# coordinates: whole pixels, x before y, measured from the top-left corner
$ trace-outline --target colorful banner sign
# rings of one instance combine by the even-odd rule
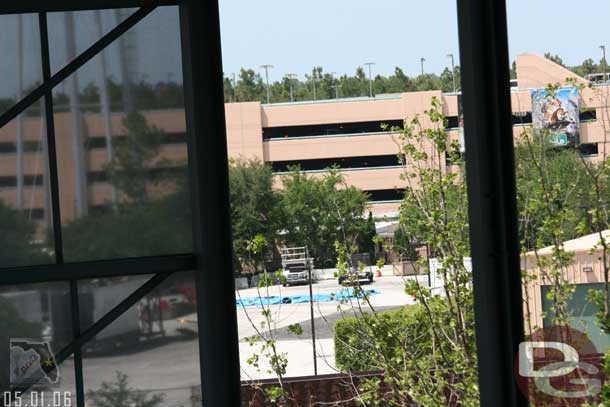
[[[540,131],[546,130],[550,135],[551,141],[558,146],[576,146],[580,144],[579,135],[579,97],[577,89],[573,88],[566,88],[557,90],[554,94],[550,94],[544,89],[531,90],[532,104],[532,121],[534,129]]]

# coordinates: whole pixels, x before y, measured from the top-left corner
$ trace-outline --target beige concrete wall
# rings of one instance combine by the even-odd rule
[[[562,275],[566,282],[572,284],[598,283],[604,281],[602,264],[599,259],[600,253],[590,254],[586,252],[579,252],[575,254],[574,263],[566,268]],[[545,285],[551,285],[551,281],[545,278],[536,266],[535,257],[530,255],[526,258],[522,258],[522,268],[527,270],[533,275],[537,276],[536,280],[528,284],[528,286],[523,288],[524,299],[529,303],[529,309],[532,326],[537,326],[541,327],[543,320],[542,315],[543,311],[542,306],[541,287]],[[591,267],[594,271],[590,272],[583,271],[585,267]],[[524,301],[524,314],[527,318],[527,305]]]
[[[265,160],[263,149],[263,140],[261,116],[261,105],[257,102],[247,102],[245,103],[229,103],[225,104],[225,109],[227,133],[227,143],[229,156],[233,158],[254,159]]]
[[[521,88],[543,88],[550,83],[564,83],[567,77],[575,80],[579,83],[587,83],[584,79],[575,74],[569,70],[545,58],[544,56],[531,54],[521,54],[516,56],[516,62],[518,85]]]
[[[404,188],[406,184],[399,177],[403,172],[403,168],[399,167],[397,168],[363,169],[353,170],[345,170],[341,172],[345,179],[347,185],[354,186],[363,190],[378,190]],[[282,175],[276,175],[274,178],[274,188],[278,189],[282,189]],[[322,171],[318,172],[312,172],[308,175],[321,178],[325,176],[325,172]]]
[[[396,136],[388,134],[377,134],[263,141],[263,126],[287,126],[332,123],[412,119],[415,115],[421,116],[423,128],[430,125],[423,113],[429,108],[432,97],[442,99],[444,115],[458,116],[457,95],[443,95],[440,91],[399,93],[391,98],[319,101],[315,103],[265,105],[255,102],[226,104],[227,143],[230,158],[255,158],[267,161],[277,161],[341,157],[397,154]],[[569,71],[540,56],[526,54],[517,56],[517,70],[520,89],[512,93],[512,111],[531,111],[531,99],[528,87],[543,87],[549,83],[565,81],[565,77],[574,77]],[[55,117],[62,207],[65,222],[74,217],[74,179],[70,113],[57,113]],[[597,109],[597,123],[581,123],[581,139],[583,143],[599,142],[602,152],[604,144],[610,153],[610,141],[600,120],[605,118],[610,129],[609,109],[610,93],[608,86],[582,90],[581,106]],[[398,178],[401,169],[365,169],[345,172],[348,183],[367,190],[387,189],[404,186]],[[143,112],[149,123],[167,132],[185,132],[184,110],[176,109]],[[104,122],[101,114],[85,114],[83,118],[84,135],[90,137],[104,137]],[[161,148],[159,160],[181,163],[187,162],[185,145],[169,144]],[[106,163],[106,149],[95,149],[87,152],[87,171],[101,171]],[[24,120],[24,139],[39,140],[41,136],[41,118],[27,116]],[[32,175],[43,173],[43,157],[37,153],[25,154],[25,174]],[[16,158],[14,154],[0,154],[0,176],[12,176],[16,175]],[[109,187],[96,184],[89,192],[93,203],[102,203],[109,198]],[[0,129],[0,142],[15,141],[15,120]],[[114,135],[125,134],[123,114],[113,114],[111,118]],[[0,189],[0,198],[14,205],[16,193],[9,188]],[[457,131],[449,131],[450,139],[457,139]],[[524,128],[515,126],[514,134],[518,135]],[[196,137],[216,137],[204,133]],[[601,156],[590,159],[599,161]],[[583,78],[574,78],[582,83]]]
[[[380,203],[370,203],[367,208],[368,212],[370,210],[374,217],[393,216],[398,214],[400,207],[400,203],[390,202],[382,202]]]
[[[291,139],[282,139],[265,141],[263,146],[266,160],[271,162],[292,160],[343,157],[384,155],[397,154],[399,150],[398,141],[398,136],[395,134],[378,134],[373,135],[309,138],[301,139],[297,138]]]

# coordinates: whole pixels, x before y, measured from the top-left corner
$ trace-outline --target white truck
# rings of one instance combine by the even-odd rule
[[[308,284],[313,273],[314,263],[313,258],[309,257],[308,251],[307,247],[291,247],[289,248],[282,248],[280,249],[282,260],[283,277],[285,278],[283,283],[285,287],[294,284]]]

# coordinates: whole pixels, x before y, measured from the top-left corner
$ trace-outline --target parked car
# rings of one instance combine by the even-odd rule
[[[374,279],[373,278],[373,272],[371,267],[367,267],[365,268],[352,268],[344,275],[340,275],[338,278],[338,283],[341,285],[349,283],[354,283],[358,282],[365,281],[369,283],[373,283]]]

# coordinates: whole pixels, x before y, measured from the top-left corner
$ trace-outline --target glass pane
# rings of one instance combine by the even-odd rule
[[[267,2],[263,6],[228,0],[221,4],[225,98],[230,184],[231,213],[242,380],[256,394],[258,379],[265,379],[268,393],[305,403],[384,405],[478,405],[471,274],[463,148],[460,144],[461,123],[459,62],[455,4],[390,2],[330,2],[316,0],[299,10],[298,18],[278,1]],[[386,384],[395,391],[384,400],[377,375],[350,384],[350,374],[384,370]],[[418,15],[407,24],[374,24],[374,29],[361,29],[390,16],[405,16]],[[437,384],[445,377],[460,377],[460,383]],[[328,395],[322,389],[336,384],[342,391]],[[432,25],[442,28],[438,35],[425,35]],[[405,49],[399,38],[418,38]],[[304,393],[317,399],[301,399]]]
[[[48,174],[45,127],[41,115],[41,102],[36,102],[23,113],[0,129],[0,229],[2,233],[0,240],[0,267],[19,266],[52,262],[52,247],[51,214],[49,209]],[[0,24],[3,28],[4,35],[0,38],[0,50],[5,57],[0,65],[0,73],[3,77],[12,79],[3,81],[0,87],[0,115],[31,91],[40,81],[41,76],[38,16],[34,14],[0,16]]]
[[[114,28],[129,16],[136,9],[115,9],[109,10],[80,11],[48,13],[49,41],[51,69],[53,73],[58,71]]]
[[[30,92],[36,85],[40,84],[42,72],[40,61],[41,56],[40,47],[40,37],[38,23],[38,14],[25,14],[21,15],[0,15],[0,25],[4,31],[0,41],[0,51],[4,57],[0,69],[0,73],[3,78],[11,78],[11,80],[4,80],[0,86],[0,114],[4,112]]]
[[[607,152],[608,142],[608,97],[609,81],[605,47],[610,43],[604,24],[604,15],[610,11],[610,5],[589,3],[572,9],[568,19],[548,1],[529,5],[514,0],[508,2],[512,110],[514,127],[519,225],[522,254],[521,258],[526,342],[559,342],[564,348],[561,352],[550,345],[542,346],[528,358],[520,354],[520,360],[528,361],[534,369],[517,375],[521,388],[529,387],[526,394],[534,405],[601,405],[609,403],[608,393],[599,386],[590,386],[595,382],[607,386],[609,372],[602,359],[610,349],[609,279],[607,258],[610,223],[608,213],[610,182]],[[541,372],[569,347],[583,364],[552,379],[557,392],[549,392],[531,375]],[[549,34],[540,21],[558,21],[557,17],[569,22],[569,42]],[[576,377],[586,383],[580,396],[569,382]]]
[[[152,277],[152,275],[144,275],[140,276],[130,276],[107,278],[84,280],[79,281],[79,293],[81,330],[84,331],[96,322],[130,295]],[[101,342],[103,338],[98,336],[94,342]]]
[[[46,145],[46,126],[41,115],[42,102],[37,102],[23,113],[0,129],[0,228],[3,232],[0,236],[0,267],[21,266],[54,262],[52,218],[50,203],[48,155]]]
[[[146,297],[100,334],[97,338],[103,337],[108,346],[104,347],[86,345],[83,365],[86,396],[86,405],[99,407],[112,405],[118,399],[126,400],[125,405],[180,406],[195,405],[200,398],[200,370],[198,352],[198,333],[193,305],[186,305],[194,297],[187,299],[194,291],[194,277],[192,273],[178,273],[165,282],[156,290]]]
[[[129,44],[116,40],[107,50],[107,58],[100,54],[54,89],[54,107],[60,181],[60,196],[64,237],[64,253],[67,261],[74,261],[157,255],[190,252],[192,248],[187,166],[186,130],[182,84],[178,12],[176,7],[163,7],[156,10],[126,34]],[[138,68],[138,78],[130,76],[124,72]]]
[[[0,387],[6,391],[10,386],[35,385],[60,390],[70,391],[73,372],[68,362],[56,369],[55,354],[69,344],[72,339],[70,299],[68,285],[64,283],[44,283],[33,285],[7,286],[0,288],[0,307],[2,314],[0,325],[2,333],[0,337],[0,357],[2,369],[0,376]]]

